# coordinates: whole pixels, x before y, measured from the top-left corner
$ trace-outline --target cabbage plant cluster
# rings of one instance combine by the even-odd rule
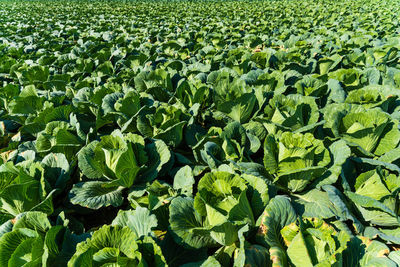
[[[0,1],[0,267],[73,266],[173,266],[336,267],[400,267],[400,40],[400,0],[248,1],[132,1],[112,0],[80,1],[70,0]]]

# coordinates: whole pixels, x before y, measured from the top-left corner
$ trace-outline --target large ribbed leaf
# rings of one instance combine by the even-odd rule
[[[5,234],[1,237],[0,242],[0,266],[9,266],[11,258],[12,260],[13,266],[18,266],[17,263],[20,266],[35,259],[38,255],[32,255],[33,242],[40,242],[38,234],[34,230],[24,229],[18,229],[14,231]],[[13,259],[12,257],[15,252],[17,252]]]
[[[138,237],[152,235],[152,229],[157,227],[157,219],[155,215],[151,215],[149,209],[138,207],[134,210],[122,211],[122,210],[118,212],[118,214],[114,220],[113,219],[112,225],[128,226]]]
[[[297,215],[294,209],[291,204],[290,199],[284,196],[277,196],[270,200],[270,201],[263,213],[257,220],[258,231],[256,237],[257,242],[268,247],[279,247],[283,248],[283,241],[280,232],[282,228],[296,221]]]
[[[215,241],[210,237],[210,233],[204,226],[203,220],[196,210],[194,208],[194,202],[192,198],[184,197],[186,198],[180,197],[172,200],[170,207],[170,227],[174,234],[174,238],[178,244],[184,244],[191,248],[199,248],[211,246],[215,246]]]
[[[99,182],[92,181],[88,182],[80,183],[74,185],[70,192],[70,198],[72,203],[81,205],[81,206],[93,209],[97,209],[102,207],[106,207],[111,205],[116,207],[121,205],[123,201],[122,190],[125,188],[118,186],[112,185],[107,182]]]

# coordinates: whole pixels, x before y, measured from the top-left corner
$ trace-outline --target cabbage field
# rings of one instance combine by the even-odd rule
[[[209,267],[228,266],[243,267],[356,267],[400,267],[400,0],[302,0],[230,1],[62,0],[0,0],[0,267],[72,266]]]

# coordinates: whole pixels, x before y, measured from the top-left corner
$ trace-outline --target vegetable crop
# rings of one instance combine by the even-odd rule
[[[396,0],[375,0],[183,1],[47,1],[4,1],[0,2],[0,267],[41,266],[258,266],[306,267],[345,266],[400,266],[400,127],[400,2]]]

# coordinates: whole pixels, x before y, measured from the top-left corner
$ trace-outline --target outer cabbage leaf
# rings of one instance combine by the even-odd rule
[[[123,197],[122,193],[123,187],[110,185],[110,184],[106,182],[90,181],[89,182],[79,183],[75,184],[69,193],[71,203],[81,205],[81,206],[93,209],[98,209],[102,207],[106,207],[111,205],[117,207],[121,205],[123,201]]]
[[[200,214],[196,211],[194,207],[194,203],[193,199],[186,197],[179,197],[172,200],[169,210],[170,210],[170,225],[175,241],[179,244],[183,244],[187,247],[192,248],[199,249],[203,247],[211,247],[216,246],[216,242],[212,239],[209,232],[206,228],[206,224]]]
[[[257,222],[257,226],[259,227],[256,237],[256,242],[264,246],[270,248],[277,247],[283,249],[284,245],[283,240],[280,233],[281,229],[297,220],[297,215],[288,198],[284,196],[275,196],[269,203],[265,209],[262,215],[258,218]]]
[[[149,210],[141,207],[137,207],[136,210],[131,210],[125,211],[121,210],[113,221],[112,225],[128,226],[138,237],[152,235],[152,229],[157,227],[157,219],[155,215],[151,215]]]

